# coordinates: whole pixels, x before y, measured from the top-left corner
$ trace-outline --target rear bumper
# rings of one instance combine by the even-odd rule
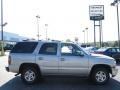
[[[112,77],[116,76],[118,72],[118,69],[116,68],[112,68]]]
[[[9,67],[5,67],[6,71],[9,72]]]

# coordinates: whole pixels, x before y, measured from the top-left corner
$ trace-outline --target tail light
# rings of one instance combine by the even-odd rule
[[[8,59],[8,65],[12,64],[11,63],[11,56],[9,56]]]

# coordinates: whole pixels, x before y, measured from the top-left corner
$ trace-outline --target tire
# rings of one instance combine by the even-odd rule
[[[36,68],[32,67],[27,67],[26,69],[25,67],[21,74],[21,78],[24,83],[30,85],[35,83],[39,80],[40,76],[40,75]]]
[[[109,81],[110,77],[108,70],[104,68],[96,68],[98,69],[94,69],[94,71],[92,73],[91,77],[92,81],[96,84],[101,85],[105,84]]]

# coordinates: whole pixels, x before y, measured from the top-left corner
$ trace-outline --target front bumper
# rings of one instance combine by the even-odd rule
[[[114,67],[113,69],[112,67],[112,77],[116,76],[118,72],[118,69]]]
[[[6,71],[9,72],[9,67],[5,67]]]

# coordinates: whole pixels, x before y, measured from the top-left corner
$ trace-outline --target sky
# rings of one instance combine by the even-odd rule
[[[88,28],[88,42],[93,42],[94,40],[94,27],[93,20],[92,22],[89,18],[89,5],[104,5],[104,12],[105,18],[102,22],[103,37],[103,41],[113,41],[118,39],[117,32],[118,31],[117,26],[117,22],[116,7],[114,7],[110,5],[114,0],[3,0],[3,9],[4,23],[7,22],[8,24],[4,27],[4,31],[19,34],[19,35],[37,39],[37,20],[36,15],[40,15],[39,24],[40,39],[45,39],[46,35],[46,29],[45,24],[48,24],[47,30],[48,34],[48,38],[56,40],[64,40],[69,39],[74,41],[75,37],[78,37],[79,41],[79,42],[83,43],[84,41],[84,35],[82,31],[86,29],[84,28]],[[100,29],[96,28],[96,40],[99,41],[99,30]],[[87,37],[86,34],[85,32],[85,37]]]

